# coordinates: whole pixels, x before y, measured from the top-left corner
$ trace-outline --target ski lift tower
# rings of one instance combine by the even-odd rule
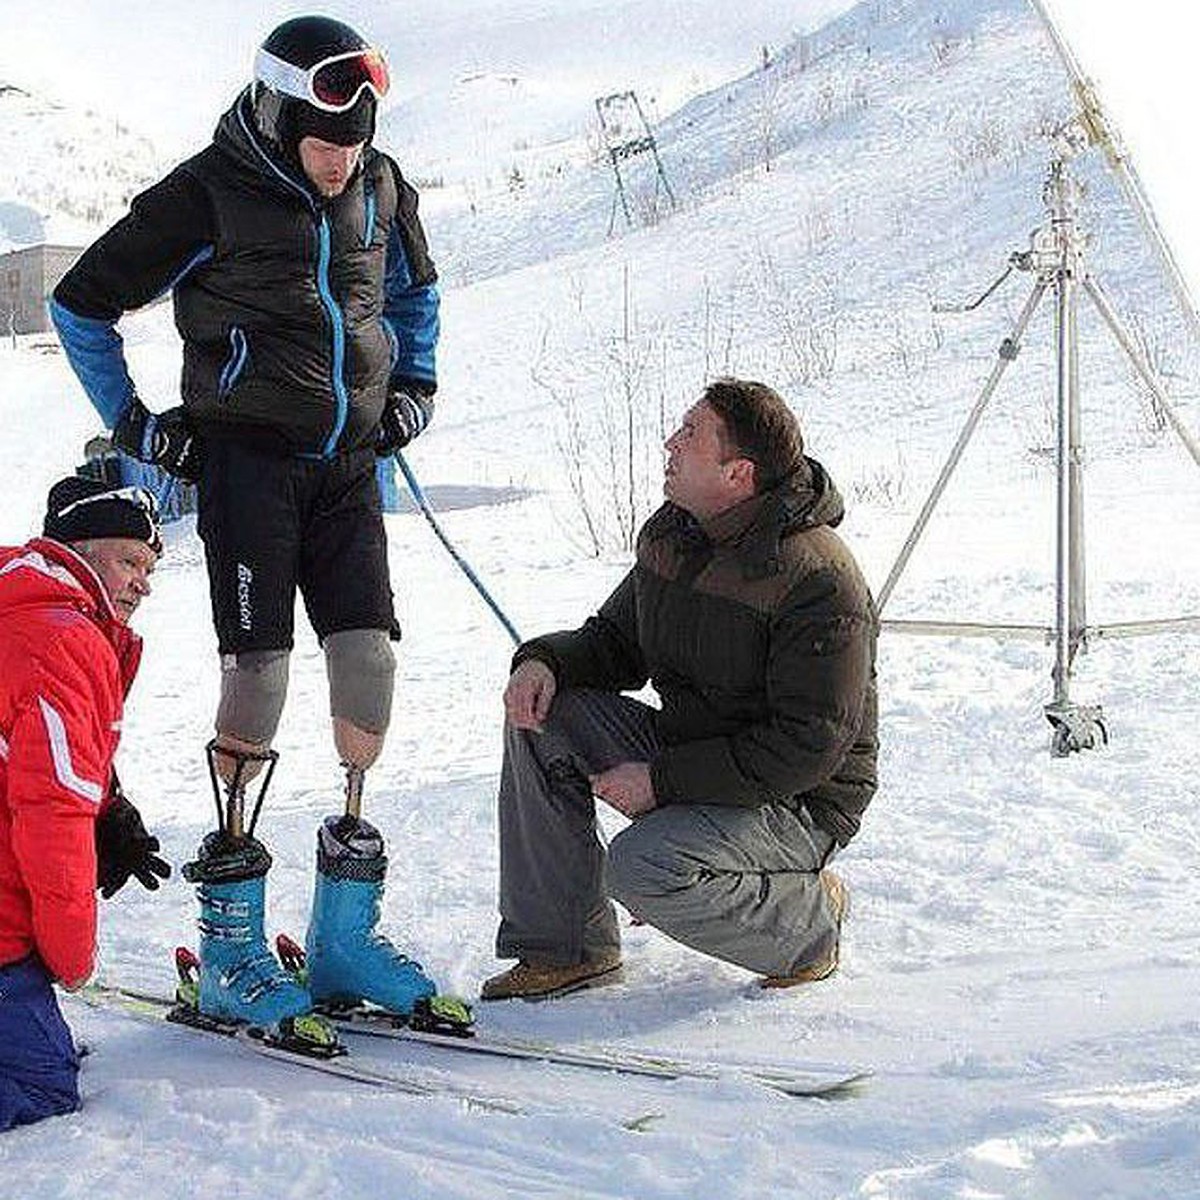
[[[625,184],[621,170],[622,162],[644,155],[652,156],[655,172],[654,202],[656,209],[660,188],[666,195],[673,210],[678,206],[659,154],[655,138],[634,91],[628,90],[597,98],[595,103],[604,143],[614,175],[615,189],[607,234],[612,235],[618,201],[629,226],[633,223]]]

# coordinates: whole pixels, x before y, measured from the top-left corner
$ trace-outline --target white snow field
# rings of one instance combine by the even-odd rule
[[[1110,745],[1061,760],[1048,754],[1052,648],[1033,642],[884,635],[880,643],[881,787],[859,837],[838,861],[852,893],[841,971],[804,991],[760,993],[750,975],[679,947],[645,926],[626,930],[626,982],[545,1005],[479,1006],[479,1024],[507,1033],[734,1063],[858,1066],[875,1072],[860,1095],[837,1101],[784,1099],[737,1080],[657,1082],[356,1041],[356,1057],[518,1101],[520,1115],[481,1110],[451,1098],[406,1098],[247,1058],[236,1047],[63,999],[69,1022],[88,1046],[81,1112],[0,1138],[0,1195],[19,1197],[594,1197],[1135,1198],[1200,1196],[1200,815],[1200,641],[1195,634],[1094,641],[1076,664],[1074,695],[1104,705]],[[772,3],[492,3],[345,5],[344,15],[380,33],[402,86],[380,137],[424,184],[423,208],[445,286],[438,418],[408,456],[453,538],[524,634],[584,620],[629,565],[623,531],[658,502],[661,435],[715,374],[758,376],[783,390],[848,502],[844,531],[876,588],[881,585],[1032,285],[1021,271],[971,315],[935,314],[931,302],[973,300],[1040,226],[1052,127],[1072,112],[1066,79],[1038,25],[1017,0],[869,0],[857,7]],[[500,701],[512,644],[410,506],[386,518],[402,640],[395,725],[364,802],[390,844],[385,927],[450,990],[472,997],[494,960]],[[227,62],[197,81],[218,44],[248,49],[286,7],[215,4],[193,41],[163,36],[196,23],[189,4],[122,5],[111,27],[69,0],[31,9],[3,2],[0,77],[26,97],[0,92],[6,170],[0,176],[0,242],[18,246],[100,192],[91,169],[55,172],[64,143],[124,173],[88,229],[120,214],[123,197],[198,144],[240,79]],[[203,748],[215,712],[217,669],[200,544],[188,518],[175,524],[139,624],[148,648],[126,715],[120,774],[178,871],[156,895],[131,885],[101,908],[100,980],[166,990],[173,946],[194,938],[195,896],[177,873],[213,822]],[[1047,300],[986,413],[885,615],[1052,623],[1054,598],[1054,333]],[[1097,624],[1200,613],[1200,471],[1162,422],[1093,312],[1081,308],[1089,619]],[[341,804],[339,771],[327,728],[323,658],[301,618],[276,778],[259,829],[276,859],[269,883],[270,930],[305,931],[317,823]],[[50,335],[0,344],[2,539],[17,543],[37,526],[47,485],[75,465],[98,424]],[[1137,221],[1097,154],[1078,159],[1091,269],[1167,380],[1181,417],[1200,433],[1196,357]],[[678,207],[672,211],[643,158],[628,164],[634,222],[613,214],[613,178],[598,150],[592,97],[630,85],[648,98],[659,80],[655,134]],[[154,154],[136,159],[141,127],[109,100],[128,132],[104,137],[78,97],[45,89],[57,72],[95,78],[91,107],[110,92],[111,56],[144,52]],[[174,403],[179,351],[166,305],[123,323],[135,380],[152,407]],[[40,110],[54,102],[61,131],[48,139]],[[6,49],[16,13],[33,27]]]

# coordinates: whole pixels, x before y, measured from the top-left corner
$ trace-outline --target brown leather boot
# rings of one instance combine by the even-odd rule
[[[819,877],[835,922],[835,937],[831,947],[821,958],[798,969],[794,972],[784,976],[766,976],[759,979],[759,986],[763,988],[785,988],[823,980],[833,974],[838,968],[841,926],[848,907],[848,890],[843,880],[831,870],[821,870]]]
[[[480,989],[480,999],[486,1001],[519,998],[530,1000],[549,999],[587,988],[618,982],[623,978],[619,952],[614,951],[601,957],[570,965],[541,965],[521,960],[512,967],[486,980]]]

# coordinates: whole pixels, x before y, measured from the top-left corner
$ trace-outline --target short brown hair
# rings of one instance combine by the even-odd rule
[[[783,398],[773,389],[759,382],[720,378],[708,385],[702,398],[722,420],[729,443],[739,456],[747,458],[755,464],[755,490],[760,493],[773,487],[794,471],[804,460],[803,438],[798,421]]]

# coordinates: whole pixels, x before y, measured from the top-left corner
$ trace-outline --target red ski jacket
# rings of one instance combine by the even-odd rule
[[[93,969],[96,937],[96,890],[95,820],[109,801],[113,757],[119,740],[123,703],[141,656],[141,639],[120,622],[97,574],[69,546],[37,537],[24,546],[0,548],[0,967],[36,952],[54,977],[72,987],[85,981]]]

